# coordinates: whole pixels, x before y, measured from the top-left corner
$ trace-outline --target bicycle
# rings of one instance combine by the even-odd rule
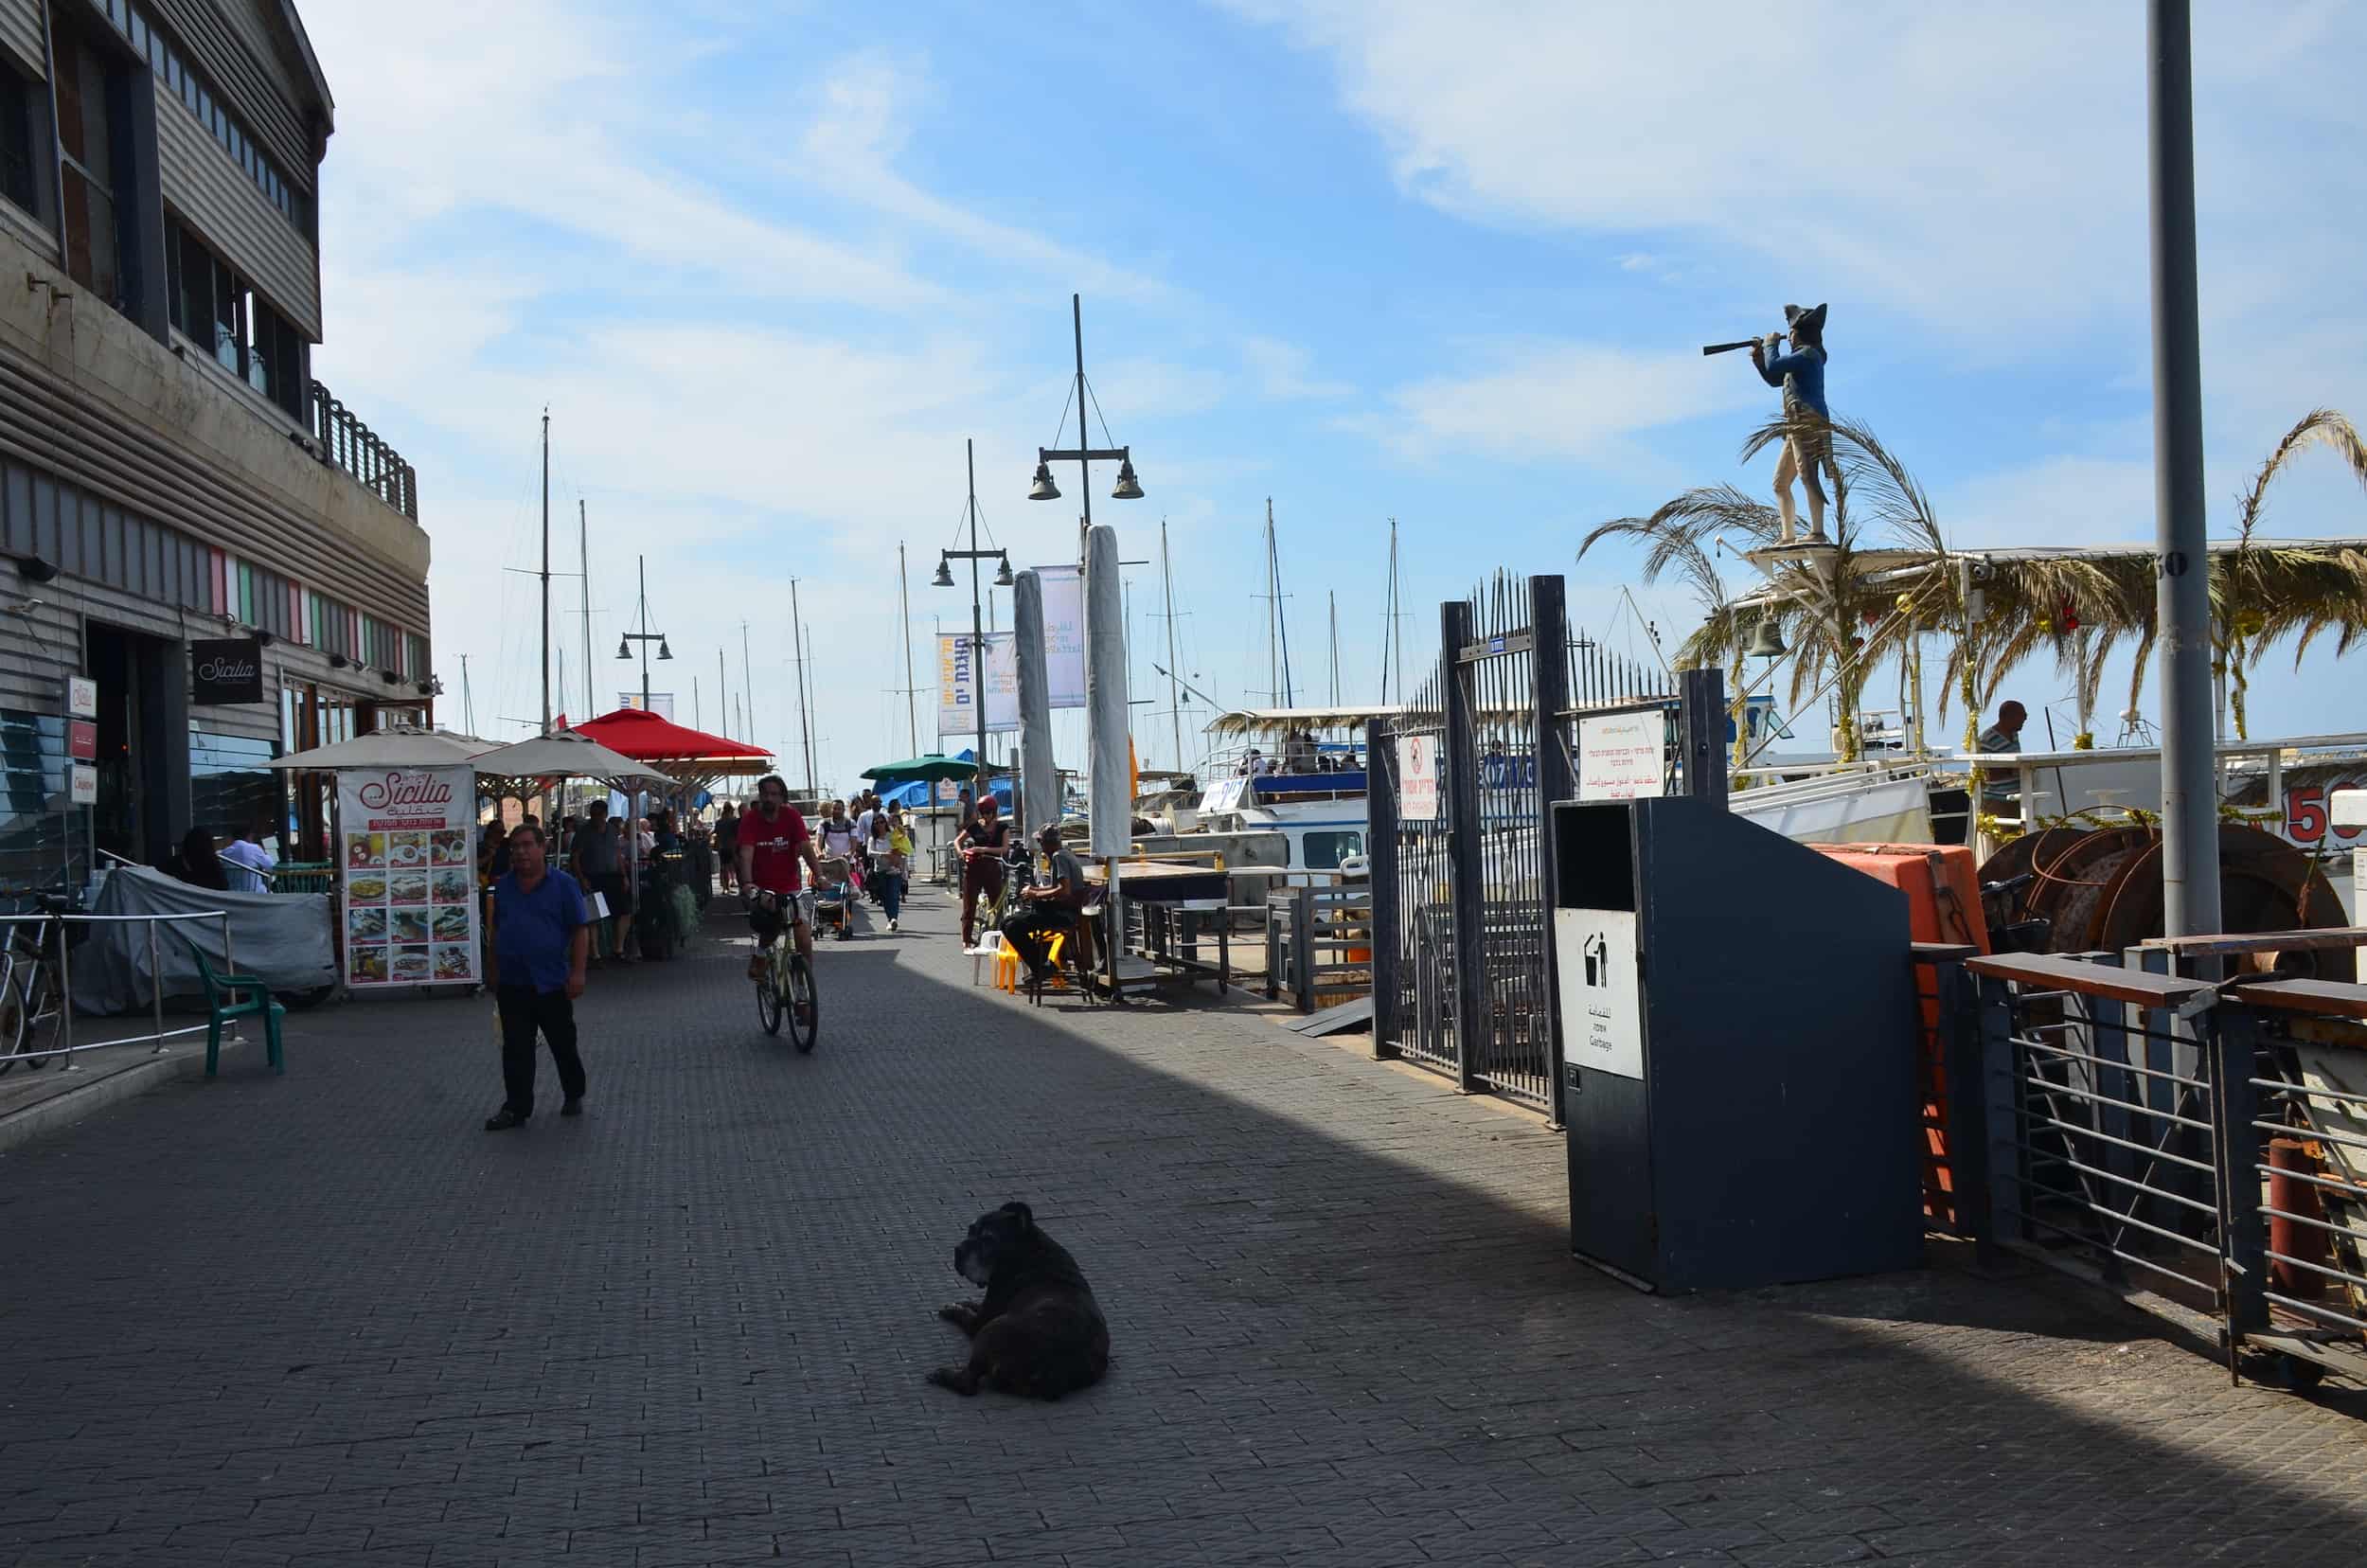
[[[63,937],[62,922],[38,921],[43,936],[27,936],[23,918],[4,919],[8,929],[4,947],[0,945],[0,1076],[6,1076],[22,1057],[30,1071],[46,1065],[62,1033],[64,1016],[63,991],[59,975],[60,965],[44,935],[53,924]],[[49,898],[25,889],[0,890],[0,896],[32,897],[43,913],[57,914],[65,906]]]
[[[818,1034],[818,995],[810,961],[797,949],[795,935],[798,925],[812,930],[812,892],[806,890],[791,896],[796,901],[792,918],[784,924],[767,953],[769,960],[762,977],[756,981],[760,1021],[768,1035],[778,1035],[785,1016],[790,1025],[792,1042],[802,1055],[811,1053]],[[782,897],[763,889],[755,893],[756,906],[778,910]]]

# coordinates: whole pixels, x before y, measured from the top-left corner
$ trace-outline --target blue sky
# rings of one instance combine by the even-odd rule
[[[1773,401],[1739,356],[1703,361],[1699,344],[1773,329],[1786,300],[1831,302],[1832,402],[1873,424],[1926,482],[1959,545],[2146,540],[2152,532],[2142,9],[2125,5],[1664,7],[1242,0],[1216,7],[636,5],[413,0],[397,30],[378,5],[313,0],[304,13],[339,106],[322,197],[327,336],[315,371],[419,467],[446,718],[457,724],[464,653],[479,731],[507,737],[535,714],[536,419],[552,410],[558,570],[574,570],[576,500],[589,508],[596,697],[614,706],[638,553],[685,721],[693,674],[711,728],[718,648],[739,692],[743,619],[756,681],[753,739],[793,753],[788,579],[814,629],[821,774],[845,789],[865,763],[907,750],[895,549],[911,549],[917,668],[929,683],[932,619],[967,620],[968,597],[925,586],[963,511],[963,438],[974,437],[986,525],[1022,565],[1074,557],[1075,503],[1023,500],[1036,445],[1054,443],[1070,365],[1069,293],[1084,294],[1087,367],[1115,440],[1134,447],[1147,500],[1095,505],[1136,558],[1170,525],[1185,670],[1227,703],[1265,700],[1262,508],[1275,505],[1300,696],[1326,694],[1326,596],[1337,595],[1345,697],[1375,692],[1390,516],[1401,522],[1409,666],[1435,633],[1435,604],[1498,567],[1569,574],[1574,613],[1599,639],[1646,652],[1623,597],[1632,556],[1572,557],[1587,527],[1718,479],[1764,491],[1770,464],[1737,465],[1739,438]],[[2208,483],[2219,531],[2249,469],[2307,407],[2326,402],[2367,419],[2367,308],[2358,303],[2367,15],[2326,2],[2197,8]],[[2254,735],[2367,726],[2367,703],[2318,654],[2294,677],[2277,654],[2253,688]],[[2272,532],[2367,535],[2367,497],[2322,457],[2277,493]],[[573,579],[556,584],[571,711],[582,710],[582,626]],[[1682,592],[1636,589],[1672,648],[1698,613]],[[1155,566],[1135,575],[1137,645],[1162,641]],[[2015,684],[2036,713],[2065,683],[2036,666]],[[1153,762],[1170,750],[1165,718],[1143,723]]]

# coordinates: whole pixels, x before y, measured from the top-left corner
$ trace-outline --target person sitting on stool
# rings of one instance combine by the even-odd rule
[[[1019,890],[1017,903],[999,927],[1006,942],[1026,962],[1032,980],[1045,979],[1051,935],[1075,931],[1086,900],[1086,878],[1079,859],[1062,844],[1058,823],[1045,823],[1035,836],[1046,858],[1046,868],[1032,885]]]

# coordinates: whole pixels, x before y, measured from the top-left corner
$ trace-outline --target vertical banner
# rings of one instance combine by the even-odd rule
[[[968,634],[939,634],[939,670],[937,732],[941,739],[975,739],[978,733],[972,640]],[[987,633],[987,730],[990,733],[1013,733],[1020,729],[1016,647],[1011,632]]]
[[[474,870],[474,772],[463,768],[347,770],[337,774],[340,872],[344,898],[347,984],[356,991],[376,986],[481,982],[479,907]]]
[[[1042,626],[1050,708],[1082,708],[1085,704],[1085,644],[1083,579],[1080,569],[1074,565],[1031,567],[1039,575],[1042,602]]]

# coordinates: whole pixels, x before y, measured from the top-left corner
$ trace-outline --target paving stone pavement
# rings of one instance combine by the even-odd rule
[[[1806,1563],[2358,1562],[2367,1559],[2367,1432],[2358,1404],[2229,1386],[2224,1369],[2054,1285],[1983,1280],[1952,1269],[1787,1291],[1664,1300],[1637,1295],[1568,1259],[1559,1142],[1529,1118],[1233,1010],[1025,1005],[970,986],[942,897],[923,895],[899,936],[870,935],[822,953],[823,1042],[810,1059],[760,1035],[737,945],[596,979],[584,1007],[590,1114],[487,1135],[499,1087],[488,1001],[374,1003],[305,1019],[281,1079],[245,1061],[216,1083],[175,1082],[0,1158],[0,1562],[169,1564],[1006,1564]],[[1054,1405],[956,1397],[921,1381],[959,1345],[932,1310],[963,1293],[950,1248],[977,1210],[1017,1196],[1080,1256],[1112,1320],[1116,1365],[1100,1388]]]

